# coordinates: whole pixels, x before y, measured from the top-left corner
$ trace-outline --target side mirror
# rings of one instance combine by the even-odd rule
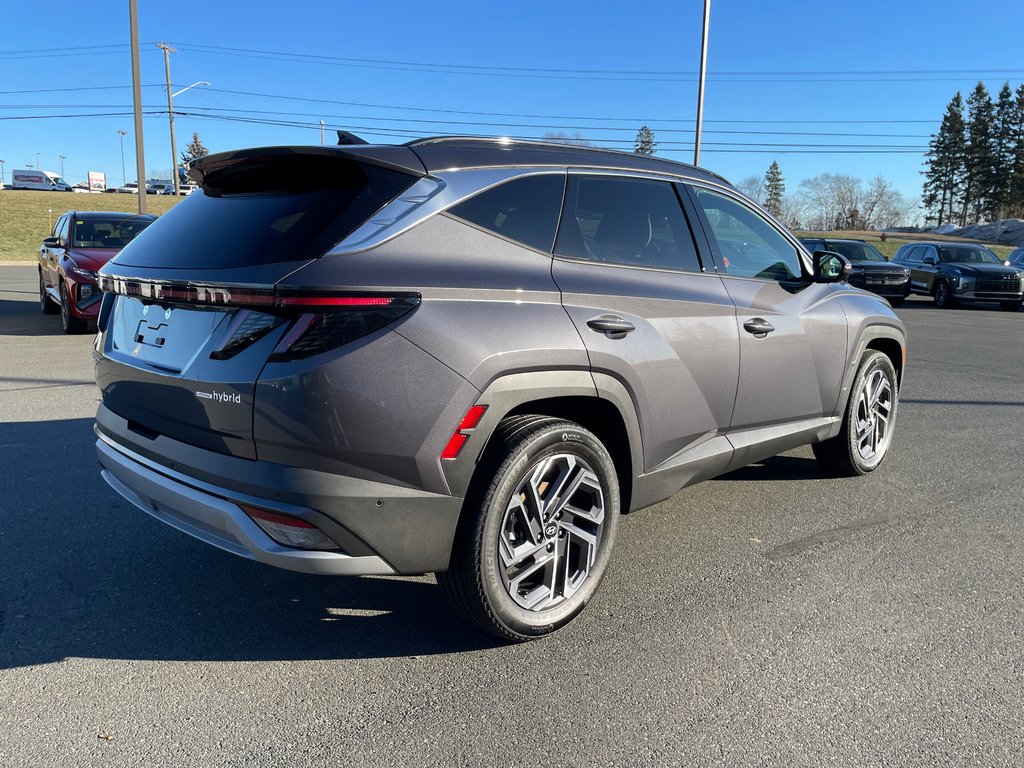
[[[938,261],[936,257],[931,254],[929,254],[923,257],[923,263],[934,266],[937,265]]]
[[[815,282],[823,283],[842,282],[847,281],[852,271],[852,266],[846,257],[838,253],[827,251],[816,251],[813,255],[815,266]]]
[[[49,248],[58,248],[62,247],[61,245],[60,238],[56,237],[48,237],[43,240],[43,246]]]

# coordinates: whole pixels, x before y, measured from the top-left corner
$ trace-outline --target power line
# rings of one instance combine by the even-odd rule
[[[189,112],[202,111],[209,112],[220,111],[245,114],[270,115],[290,115],[298,117],[315,117],[319,119],[388,121],[421,125],[466,126],[501,128],[524,128],[569,131],[612,132],[635,131],[636,125],[600,126],[568,125],[557,123],[523,123],[391,117],[382,118],[366,115],[345,115],[290,111],[286,112],[225,107],[212,107],[190,106]],[[705,133],[723,135],[831,137],[842,138],[900,138],[929,139],[931,135],[895,133],[800,131],[745,130],[733,129],[707,129]],[[74,109],[78,105],[70,104],[0,104],[0,109]],[[660,134],[678,134],[693,135],[693,128],[660,128],[656,130]],[[93,104],[88,108],[129,108],[123,104]],[[185,114],[180,110],[175,110],[175,114]]]

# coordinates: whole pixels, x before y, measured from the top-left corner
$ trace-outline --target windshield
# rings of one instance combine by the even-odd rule
[[[939,248],[940,260],[945,263],[973,263],[1000,264],[1004,263],[990,250],[983,247],[969,247],[943,246]]]
[[[863,243],[851,243],[829,242],[827,250],[839,253],[851,261],[867,261],[886,262],[887,260],[879,251],[869,244]]]
[[[126,245],[154,221],[150,217],[112,214],[108,217],[92,217],[75,219],[72,231],[72,248],[120,248]]]

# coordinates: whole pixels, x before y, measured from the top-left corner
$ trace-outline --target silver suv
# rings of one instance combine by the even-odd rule
[[[102,400],[96,418],[96,446],[106,482],[144,512],[223,550],[279,567],[316,574],[414,574],[434,571],[455,609],[485,629],[515,641],[541,636],[569,623],[594,596],[611,556],[620,514],[652,505],[683,487],[804,444],[840,474],[866,474],[879,466],[891,444],[906,350],[904,327],[884,300],[844,283],[850,265],[837,253],[808,254],[783,226],[712,172],[668,161],[618,152],[499,140],[435,137],[400,146],[283,147],[242,150],[203,157],[190,172],[202,189],[161,217],[102,270],[104,294],[95,353]]]

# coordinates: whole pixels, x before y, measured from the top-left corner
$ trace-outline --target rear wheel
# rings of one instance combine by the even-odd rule
[[[499,424],[481,471],[485,473],[467,498],[463,519],[454,547],[449,571],[438,574],[438,581],[450,603],[464,616],[488,632],[516,642],[544,636],[566,625],[582,611],[594,595],[607,568],[618,527],[620,507],[618,478],[609,452],[593,434],[572,422],[540,416],[521,416],[508,419]]]
[[[1010,301],[1004,301],[1000,302],[1000,308],[1004,311],[1015,311],[1019,310],[1024,303],[1020,300],[1012,300]]]
[[[70,302],[65,283],[62,280],[60,286],[60,294],[61,300],[60,307],[62,326],[65,333],[70,334],[75,334],[82,333],[86,328],[86,321],[74,317],[70,306]]]
[[[843,475],[864,475],[876,469],[884,459],[891,443],[898,401],[897,378],[892,362],[884,353],[869,350],[863,358],[854,382],[840,433],[834,438],[812,446],[815,457],[824,464]]]
[[[41,311],[45,314],[56,314],[59,310],[58,306],[51,300],[45,289],[44,283],[41,271],[39,272],[39,299]]]
[[[934,291],[934,302],[936,307],[941,309],[952,308],[955,304],[955,300],[949,283],[945,281],[939,281],[936,285]]]

